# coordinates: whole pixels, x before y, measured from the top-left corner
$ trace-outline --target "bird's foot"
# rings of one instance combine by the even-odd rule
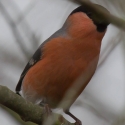
[[[52,112],[48,104],[46,104],[44,105],[45,109],[46,113],[47,113],[47,117],[51,115]]]
[[[76,120],[75,125],[82,125],[82,122],[80,120]]]
[[[52,112],[51,109],[48,104],[46,104],[42,102],[41,101],[39,105],[43,107],[44,107],[45,111],[45,112],[47,115],[47,117],[51,115]]]

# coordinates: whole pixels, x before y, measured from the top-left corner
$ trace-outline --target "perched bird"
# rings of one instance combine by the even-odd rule
[[[100,52],[101,42],[105,34],[107,27],[109,24],[105,19],[101,18],[88,7],[82,5],[75,9],[71,13],[66,20],[63,26],[56,32],[40,45],[40,46],[28,63],[22,73],[16,88],[16,92],[19,93],[22,89],[23,97],[27,100],[36,103],[48,104],[50,108],[57,108],[59,104],[64,97],[66,93],[76,82],[77,78],[83,73],[83,74],[87,72],[88,74],[79,90],[76,90],[76,95],[74,98],[70,99],[70,103],[64,111],[64,112],[70,116],[76,121],[76,125],[81,125],[81,121],[68,111],[70,107],[85,88],[91,79],[96,69],[98,63],[99,57]],[[109,13],[105,8],[99,5],[93,4],[97,7],[101,8],[107,13]],[[68,101],[65,98],[64,101]],[[61,108],[64,109],[63,105]]]

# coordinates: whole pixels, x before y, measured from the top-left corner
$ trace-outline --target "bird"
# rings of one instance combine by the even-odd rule
[[[105,19],[101,17],[91,9],[84,5],[80,5],[71,12],[64,23],[61,28],[57,31],[41,44],[29,61],[25,67],[21,75],[18,83],[15,90],[17,94],[20,94],[20,91],[22,91],[22,96],[27,100],[35,104],[39,104],[48,105],[52,109],[58,108],[58,106],[63,98],[65,102],[67,101],[64,97],[68,91],[74,84],[77,85],[77,82],[75,82],[82,74],[87,73],[87,77],[83,76],[84,81],[81,86],[79,90],[76,89],[76,95],[72,98],[67,100],[70,102],[66,108],[61,107],[65,113],[74,119],[76,125],[82,125],[81,121],[69,111],[71,106],[82,92],[85,88],[93,76],[96,70],[99,58],[102,40],[105,35],[107,28],[110,23]],[[110,13],[107,9],[100,5],[92,3],[96,7],[102,9],[107,13]]]

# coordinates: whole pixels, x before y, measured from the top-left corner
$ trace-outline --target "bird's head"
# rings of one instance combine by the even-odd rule
[[[92,10],[92,9],[82,5],[83,6],[80,6],[74,10],[73,10],[69,16],[73,16],[71,15],[81,12],[85,13],[93,22],[96,26],[98,31],[100,32],[104,32],[109,24],[109,22],[102,16],[101,16]],[[94,4],[93,4],[95,7],[103,11],[104,12],[109,14],[109,11],[105,8],[100,5]]]

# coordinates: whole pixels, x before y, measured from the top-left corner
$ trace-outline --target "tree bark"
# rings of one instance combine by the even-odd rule
[[[51,116],[47,117],[47,115],[44,107],[41,107],[37,105],[35,105],[32,103],[27,101],[20,96],[16,94],[7,88],[8,87],[2,86],[0,84],[0,104],[1,104],[12,110],[18,114],[19,114],[22,119],[22,120],[26,121],[30,121],[40,125],[42,124],[43,125],[52,125],[54,122],[54,125],[75,125],[72,123],[70,123],[66,120],[60,115],[54,113],[53,112]]]

